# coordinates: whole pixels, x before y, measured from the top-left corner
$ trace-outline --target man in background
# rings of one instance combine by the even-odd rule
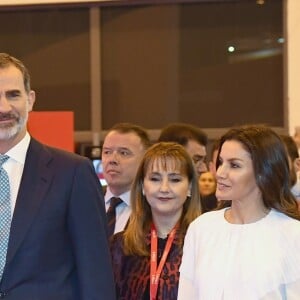
[[[0,53],[0,246],[0,298],[11,300],[39,299],[48,300],[114,300],[115,296],[113,276],[107,238],[107,229],[101,187],[92,165],[88,159],[81,156],[47,146],[42,144],[29,135],[26,128],[28,113],[32,110],[35,100],[35,93],[30,86],[30,76],[27,69],[21,61],[5,53]]]
[[[208,140],[207,135],[199,128],[193,125],[184,123],[171,123],[162,129],[161,133],[158,139],[159,142],[165,141],[166,142],[175,142],[180,144],[185,147],[186,150],[192,159],[200,180],[200,176],[208,171],[206,160],[207,152],[206,148]],[[200,195],[201,207],[202,213],[204,213],[214,209],[217,207],[217,199],[214,192],[208,195]],[[212,173],[215,174],[215,171]]]
[[[109,236],[123,230],[127,224],[131,212],[130,201],[130,189],[140,162],[146,150],[150,145],[150,140],[147,131],[142,127],[134,124],[126,123],[118,123],[109,130],[104,140],[102,150],[103,175],[107,183],[107,187],[105,197],[105,203],[107,212]]]
[[[162,129],[160,135],[158,139],[159,142],[175,142],[184,146],[186,150],[192,158],[195,168],[199,176],[202,173],[207,171],[206,160],[207,150],[206,152],[207,141],[208,139],[206,134],[199,128],[190,124],[182,123],[171,123]]]

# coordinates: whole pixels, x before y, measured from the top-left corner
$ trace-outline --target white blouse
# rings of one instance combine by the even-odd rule
[[[269,300],[285,299],[292,300],[300,299],[300,222],[272,209],[267,216],[256,222],[249,224],[232,224],[227,222],[224,215],[226,209],[221,210],[205,213],[199,217],[190,225],[185,239],[182,262],[180,269],[180,276],[178,300],[196,299],[207,300],[256,300],[260,299]]]

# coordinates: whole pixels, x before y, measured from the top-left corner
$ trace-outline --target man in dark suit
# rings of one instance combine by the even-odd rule
[[[30,78],[27,70],[21,61],[5,53],[0,53],[0,127],[1,191],[6,190],[1,175],[7,174],[9,185],[9,201],[11,216],[8,230],[3,221],[4,204],[0,203],[0,237],[2,241],[0,249],[0,267],[0,298],[11,300],[87,300],[100,299],[115,300],[114,284],[107,238],[106,217],[103,202],[103,196],[98,179],[89,160],[80,156],[46,146],[31,138],[26,129],[28,114],[32,109],[35,99],[35,93],[30,88]],[[7,245],[3,243],[6,231],[8,232]],[[0,201],[4,203],[5,197],[2,192]]]
[[[107,211],[108,223],[108,231],[110,236],[125,229],[127,225],[131,212],[130,190],[140,162],[146,150],[150,145],[151,143],[146,129],[138,125],[130,123],[117,123],[109,130],[104,140],[102,150],[103,174],[107,183],[107,187],[105,195],[105,203]]]

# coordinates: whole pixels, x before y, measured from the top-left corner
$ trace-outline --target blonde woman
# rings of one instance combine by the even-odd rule
[[[156,299],[169,300],[177,298],[179,275],[179,267],[181,260],[184,237],[189,224],[200,214],[200,206],[197,176],[191,159],[183,147],[176,143],[161,142],[150,147],[145,154],[138,169],[131,191],[131,198],[132,212],[128,226],[124,232],[114,235],[111,241],[111,251],[118,299]]]

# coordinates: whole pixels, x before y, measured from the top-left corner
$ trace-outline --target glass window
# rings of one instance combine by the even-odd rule
[[[284,127],[285,107],[284,96],[283,47],[284,43],[283,28],[283,0],[261,1],[230,1],[225,0],[199,1],[173,1],[161,5],[111,5],[107,3],[101,7],[99,33],[101,62],[99,66],[93,63],[93,68],[98,68],[101,79],[99,83],[101,94],[100,105],[94,107],[96,99],[91,100],[91,95],[95,88],[90,81],[91,61],[98,61],[90,57],[90,53],[95,53],[95,40],[91,44],[90,27],[90,6],[83,4],[76,6],[47,6],[36,9],[0,9],[0,27],[1,51],[10,53],[22,59],[29,68],[32,76],[32,86],[37,92],[37,100],[34,110],[73,110],[75,115],[75,132],[97,131],[99,127],[106,130],[118,122],[125,121],[137,123],[151,129],[159,129],[168,123],[177,121],[192,123],[203,128],[223,128],[238,124],[263,122],[275,127]]]
[[[271,0],[259,5],[259,1],[224,1],[161,5],[120,7],[105,7],[101,8],[102,70],[102,94],[103,128],[107,129],[117,122],[124,121],[138,123],[148,128],[160,128],[170,122],[179,121],[193,123],[203,128],[222,128],[238,124],[262,122],[277,127],[284,127],[283,54],[283,4],[281,0]]]
[[[32,77],[32,87],[37,93],[37,100],[34,107],[35,111],[52,110],[73,110],[75,118],[75,130],[91,130],[90,113],[91,109],[90,102],[90,56],[89,33],[89,8],[59,8],[49,7],[46,9],[35,10],[0,11],[0,24],[1,52],[7,52],[23,60],[29,69]]]

